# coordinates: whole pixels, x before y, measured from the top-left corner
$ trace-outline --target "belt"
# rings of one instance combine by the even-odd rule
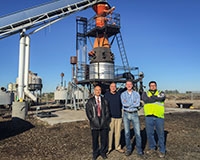
[[[130,111],[124,110],[124,112],[131,113],[137,113],[139,111]]]
[[[159,118],[157,116],[153,115],[148,115],[145,117],[152,117]]]

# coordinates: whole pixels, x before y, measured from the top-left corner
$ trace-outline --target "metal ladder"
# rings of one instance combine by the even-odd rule
[[[125,72],[131,72],[128,61],[124,45],[122,38],[121,32],[120,31],[117,35],[116,33],[116,37],[118,46],[120,52],[121,60],[122,58],[123,67]]]
[[[85,34],[87,31],[87,18],[81,17],[77,17],[76,20],[76,28],[77,32],[76,37],[76,54],[77,58],[76,73],[76,77],[78,81],[83,80],[85,80],[86,69],[87,65],[86,66],[87,56],[87,47],[86,49],[87,43],[87,38]]]

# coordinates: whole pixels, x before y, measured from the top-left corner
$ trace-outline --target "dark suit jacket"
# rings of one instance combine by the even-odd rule
[[[86,104],[86,114],[90,122],[90,125],[91,129],[105,129],[109,128],[110,119],[110,115],[109,111],[108,104],[107,100],[105,98],[101,97],[101,117],[98,117],[97,114],[97,104],[95,98],[96,97],[91,97],[93,98],[90,98]]]

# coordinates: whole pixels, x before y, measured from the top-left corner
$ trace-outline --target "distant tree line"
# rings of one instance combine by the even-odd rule
[[[177,90],[165,90],[165,93],[168,94],[178,94],[180,92]]]
[[[50,99],[50,101],[54,100],[54,93],[52,92],[48,92],[50,93],[43,93],[42,96],[42,100],[45,101],[49,101]]]

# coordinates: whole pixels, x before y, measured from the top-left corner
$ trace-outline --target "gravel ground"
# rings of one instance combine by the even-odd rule
[[[26,121],[18,119],[12,119],[8,116],[4,118],[0,118],[0,160],[53,160],[57,159],[62,160],[87,160],[92,159],[91,134],[89,126],[87,121],[57,124],[57,125],[50,126],[30,115]],[[191,112],[189,113],[176,113],[166,114],[165,119],[165,128],[167,155],[164,159],[173,160],[195,160],[199,159],[200,155],[200,112]],[[155,154],[150,157],[146,155],[143,158],[137,157],[136,151],[134,150],[131,156],[127,157],[123,154],[113,151],[108,155],[108,159],[115,160],[143,159],[154,160],[159,159],[157,154]],[[144,116],[140,116],[141,128],[141,132],[144,150],[147,150],[147,145],[144,121]],[[125,149],[123,129],[122,131],[122,145]],[[132,134],[133,146],[134,144],[134,134]],[[101,160],[100,156],[97,160]]]

